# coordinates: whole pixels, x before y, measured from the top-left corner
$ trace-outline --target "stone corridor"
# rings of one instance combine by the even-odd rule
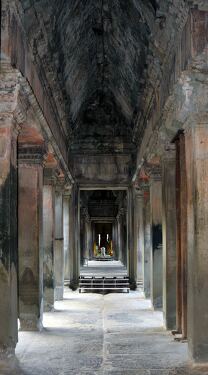
[[[208,374],[208,78],[208,0],[1,0],[0,13],[1,24],[0,29],[0,375],[193,375]],[[130,294],[78,294],[78,288],[88,290],[89,285],[96,290],[130,291]],[[105,260],[108,264],[108,272],[104,266]],[[97,276],[106,276],[98,281]]]
[[[65,297],[63,301],[56,302],[54,312],[44,314],[44,329],[41,333],[29,332],[20,332],[18,344],[16,350],[17,362],[8,361],[4,368],[0,370],[0,375],[115,375],[190,375],[208,374],[208,370],[204,372],[189,369],[188,362],[187,344],[174,341],[172,335],[163,328],[162,312],[153,310],[149,300],[144,300],[142,292],[136,291],[125,294],[88,294],[68,291],[68,287],[65,291]]]

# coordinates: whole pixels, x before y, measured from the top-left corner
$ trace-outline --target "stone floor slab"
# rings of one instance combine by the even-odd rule
[[[142,293],[137,291],[126,294],[81,294],[65,289],[65,299],[56,303],[54,312],[44,313],[44,329],[41,333],[35,332],[20,332],[16,353],[16,360],[12,359],[0,364],[0,375],[208,375],[208,371],[199,371],[188,366],[187,344],[175,342],[170,332],[166,332],[163,325],[163,319],[161,311],[153,311],[149,300],[145,300]]]

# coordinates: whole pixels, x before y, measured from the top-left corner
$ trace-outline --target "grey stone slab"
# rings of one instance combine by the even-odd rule
[[[174,341],[170,339],[169,335],[161,335],[153,333],[151,334],[145,334],[143,333],[139,335],[139,340],[137,335],[131,335],[127,334],[122,336],[122,338],[119,334],[113,335],[109,335],[105,340],[105,344],[106,350],[108,354],[123,354],[121,353],[128,354],[126,353],[133,354],[142,353],[146,354],[148,352],[149,354],[160,353],[177,353],[184,357],[187,357],[188,353],[187,345],[180,343]]]
[[[104,373],[104,375],[150,375],[150,372],[147,370],[105,370]]]
[[[185,367],[183,368],[178,368],[166,370],[156,369],[150,371],[150,375],[208,375],[208,368],[202,369],[196,369],[189,367]]]
[[[142,355],[141,354],[135,355],[128,354],[124,355],[111,355],[107,357],[106,365],[113,368],[138,369],[169,369],[179,367],[184,367],[184,358],[180,354],[174,353],[166,353],[166,355],[162,353],[155,355],[157,354],[148,355],[150,354]]]

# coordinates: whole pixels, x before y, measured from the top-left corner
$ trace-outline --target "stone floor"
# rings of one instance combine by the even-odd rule
[[[9,375],[118,375],[193,375],[208,374],[208,370],[200,371],[191,369],[188,364],[187,344],[174,341],[172,336],[163,329],[162,314],[158,311],[152,311],[149,300],[144,300],[141,292],[131,292],[127,294],[108,294],[104,295],[72,292],[67,289],[64,301],[56,303],[56,312],[44,314],[44,330],[40,333],[19,332],[19,343],[16,350],[16,360],[11,360],[0,364],[0,374]]]
[[[118,276],[116,277],[123,276],[127,276],[127,270],[125,266],[119,261],[112,260],[104,261],[94,260],[90,260],[92,261],[88,261],[88,265],[82,266],[80,270],[80,274],[83,276],[100,276],[98,277],[107,276],[109,277],[114,276]]]

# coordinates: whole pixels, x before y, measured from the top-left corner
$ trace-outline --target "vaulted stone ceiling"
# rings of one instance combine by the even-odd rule
[[[127,6],[126,0],[113,0],[109,1],[99,0],[88,0],[82,1],[78,0],[69,2],[63,2],[60,14],[56,24],[56,35],[60,42],[59,61],[59,67],[62,74],[66,89],[71,101],[71,117],[74,125],[86,119],[82,117],[84,111],[87,118],[89,112],[99,111],[104,104],[110,111],[113,103],[114,110],[123,113],[127,123],[131,123],[134,110],[137,105],[138,95],[141,88],[140,80],[144,70],[148,45],[148,39],[150,32],[147,22],[142,16],[141,9],[135,1],[129,1]],[[153,11],[150,1],[146,1],[150,8],[147,12]]]
[[[129,151],[132,152],[133,143],[137,144],[137,129],[145,125],[141,123],[145,118],[147,110],[152,104],[152,96],[161,79],[166,79],[165,74],[168,66],[169,58],[179,31],[186,19],[188,7],[188,1],[182,0],[61,0],[41,0],[37,1],[27,0],[20,0],[25,10],[25,28],[34,44],[40,51],[41,39],[47,39],[47,50],[41,52],[46,63],[45,70],[49,65],[51,60],[56,68],[52,73],[53,79],[58,81],[63,94],[66,119],[70,136],[70,142],[75,145],[75,150],[81,148],[83,143],[92,142],[96,149],[98,142],[114,141],[118,138],[129,144]],[[39,18],[39,24],[44,26],[44,36],[36,35],[37,29],[35,18]]]

